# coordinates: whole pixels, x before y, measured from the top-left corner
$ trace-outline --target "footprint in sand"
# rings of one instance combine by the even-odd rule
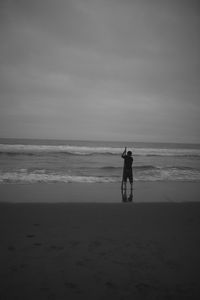
[[[77,293],[81,293],[80,292],[78,285],[72,282],[66,282],[64,283],[67,289],[68,288],[73,290]]]
[[[10,265],[10,270],[13,272],[17,272],[18,271],[18,267],[14,265],[12,265],[11,267]]]
[[[91,241],[88,247],[89,249],[89,251],[93,251],[102,246],[102,243],[100,241],[96,240],[92,241]]]
[[[60,246],[52,245],[49,247],[53,250],[63,250],[64,248],[64,246]]]
[[[82,261],[77,261],[76,264],[78,266],[84,266],[86,264]]]
[[[15,251],[17,249],[13,246],[9,246],[8,249],[10,251]]]
[[[115,287],[114,283],[113,283],[109,281],[108,281],[105,283],[106,287],[113,289],[114,287],[115,289]]]
[[[151,290],[155,289],[155,287],[146,283],[141,282],[136,284],[135,285],[136,289],[140,292],[147,292]]]
[[[49,294],[47,299],[50,300],[56,300],[56,295],[52,293],[53,294]]]
[[[34,238],[36,236],[33,234],[29,234],[25,236],[28,238]]]
[[[41,246],[43,244],[41,243],[35,243],[32,245],[37,246]]]

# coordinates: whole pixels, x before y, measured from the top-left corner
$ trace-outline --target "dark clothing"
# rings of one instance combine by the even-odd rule
[[[124,160],[124,164],[123,179],[124,182],[127,182],[127,179],[129,179],[130,183],[134,183],[133,182],[132,167],[133,159],[131,156],[127,155],[123,154],[125,155],[122,155],[122,157]]]
[[[132,169],[133,158],[132,157],[127,155],[123,155],[122,157],[124,160],[124,165],[125,169],[129,170]]]
[[[127,182],[127,179],[129,179],[129,182],[132,183],[133,183],[133,178],[132,169],[128,170],[129,169],[124,169],[123,176],[123,181],[126,182]]]

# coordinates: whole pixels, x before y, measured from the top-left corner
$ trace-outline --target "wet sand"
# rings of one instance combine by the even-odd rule
[[[60,183],[54,184],[0,184],[0,202],[25,203],[42,203],[40,202],[49,203],[122,203],[121,184],[119,183],[94,183],[90,184],[80,183],[70,183],[68,184]],[[134,182],[133,187],[133,203],[150,203],[154,202],[158,203],[169,202],[200,202],[200,184],[197,182],[160,182]],[[130,185],[127,183],[127,198],[130,194]]]
[[[41,203],[7,203],[13,201],[5,197],[22,197],[23,188],[7,185],[0,189],[0,193],[6,203],[0,203],[0,274],[1,278],[0,293],[0,299],[117,299],[199,299],[200,295],[200,203],[188,199],[189,201],[173,203],[166,196],[166,191],[170,189],[173,202],[175,202],[175,186],[160,188],[159,196],[166,199],[161,203],[153,201],[157,194],[148,184],[141,192],[149,200],[144,202],[120,203],[120,193],[118,203],[93,203]],[[39,202],[47,196],[55,198],[58,187],[51,185],[47,193],[47,184],[44,188],[36,184],[35,196]],[[104,185],[99,185],[98,195],[102,197],[106,195],[111,197],[112,188]],[[86,193],[91,196],[91,190],[93,186],[84,185],[82,192],[78,197],[85,197]],[[65,197],[70,198],[71,190],[78,190],[68,186],[64,188],[69,191]],[[198,195],[198,188],[192,187],[190,194]],[[58,193],[55,202],[60,200]],[[182,196],[189,196],[185,191]],[[181,196],[177,192],[177,198]]]

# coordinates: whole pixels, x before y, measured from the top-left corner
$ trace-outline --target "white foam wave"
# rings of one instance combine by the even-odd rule
[[[3,153],[21,153],[19,152],[26,153],[49,152],[53,152],[56,153],[56,152],[76,154],[78,155],[97,154],[95,153],[104,154],[108,154],[106,153],[115,154],[120,154],[123,150],[122,148],[102,147],[93,147],[81,146],[61,145],[26,145],[18,144],[14,145],[6,144],[0,144],[0,152]]]
[[[6,172],[8,173],[0,174],[0,183],[25,183],[23,184],[30,183],[59,183],[57,182],[64,183],[73,183],[71,182],[78,183],[105,183],[116,182],[116,178],[105,177],[85,176],[59,175],[61,174],[44,174],[36,172],[30,173],[29,174],[25,172]]]
[[[166,168],[168,169],[158,169],[153,171],[149,170],[148,172],[148,170],[141,172],[136,172],[135,179],[137,181],[183,181],[200,181],[200,172],[197,170],[183,170],[175,168],[170,168],[172,169]]]
[[[106,183],[121,182],[121,176],[81,176],[65,174],[53,173],[45,173],[45,170],[36,170],[32,172],[28,173],[27,169],[20,169],[19,171],[7,172],[0,172],[0,184],[9,183],[23,184],[44,183],[90,183]],[[169,169],[159,169],[152,171],[153,170],[137,171],[134,170],[134,181],[200,181],[200,172],[197,170],[182,170],[174,168]]]
[[[0,144],[0,153],[15,154],[20,154],[22,153],[27,154],[50,153],[62,153],[78,155],[104,154],[121,155],[124,149],[117,147],[95,147],[83,146],[61,145],[26,145],[18,144],[14,145],[6,144]],[[196,156],[200,157],[200,149],[180,149],[164,148],[166,149],[160,148],[132,148],[133,155],[148,156]]]

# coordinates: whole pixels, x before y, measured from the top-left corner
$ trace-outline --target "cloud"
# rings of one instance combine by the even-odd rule
[[[13,0],[3,2],[0,33],[2,38],[0,53],[1,74],[0,113],[1,136],[55,138],[130,139],[147,139],[176,141],[178,136],[181,141],[199,141],[198,129],[199,101],[199,52],[200,48],[198,36],[200,21],[197,1],[143,1],[120,1],[116,0],[104,1],[78,0],[38,1]]]

